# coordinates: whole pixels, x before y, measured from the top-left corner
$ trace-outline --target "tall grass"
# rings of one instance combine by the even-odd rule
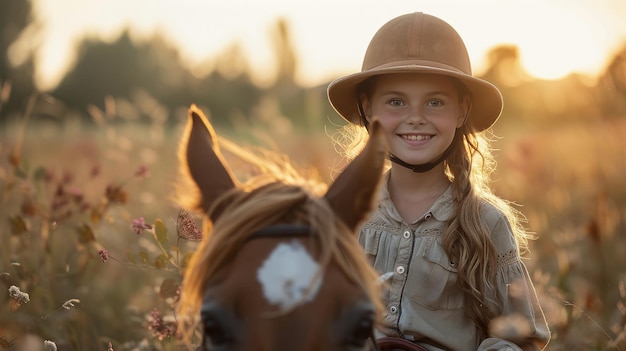
[[[44,119],[29,109],[0,131],[0,278],[6,293],[0,293],[0,348],[24,349],[33,340],[42,350],[45,339],[55,343],[60,350],[177,350],[176,330],[172,329],[173,309],[182,270],[196,243],[180,239],[181,210],[171,201],[177,179],[176,147],[185,118],[184,108],[170,116],[158,103],[145,95],[133,101],[109,100],[104,110],[92,107],[89,111],[94,123],[87,125],[77,116],[64,114],[55,119]],[[520,210],[527,216],[529,230],[538,233],[527,262],[553,332],[549,350],[626,350],[626,256],[623,252],[626,242],[626,141],[626,120],[599,119],[595,122],[573,120],[565,125],[504,126],[497,131],[501,139],[496,142],[498,167],[493,183],[498,194],[521,205]],[[297,167],[311,167],[328,181],[342,163],[326,133],[334,127],[321,115],[319,128],[303,130],[293,126],[276,105],[265,100],[254,118],[233,118],[233,129],[217,131],[242,144],[258,144],[287,154]],[[28,301],[15,292],[28,294]]]

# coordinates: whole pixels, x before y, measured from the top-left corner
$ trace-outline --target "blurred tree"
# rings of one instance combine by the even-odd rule
[[[128,32],[124,32],[114,43],[107,43],[94,39],[85,39],[79,46],[76,62],[54,90],[52,94],[70,106],[80,108],[90,104],[102,104],[106,95],[121,96],[130,96],[133,89],[138,84],[140,73],[140,54],[132,42]],[[150,62],[143,62],[149,71],[152,67]]]
[[[512,87],[518,86],[524,82],[531,80],[530,76],[524,69],[520,61],[519,48],[513,45],[503,45],[494,48],[489,51],[487,55],[488,68],[482,76],[486,79],[495,83],[501,88]]]
[[[597,93],[599,101],[603,101],[605,108],[605,112],[614,115],[622,115],[626,114],[626,43],[622,49],[618,51],[614,58],[610,62],[606,70],[601,78]]]
[[[214,121],[221,124],[230,124],[239,116],[250,116],[250,112],[259,101],[265,90],[252,83],[250,65],[239,43],[235,42],[214,57],[214,69],[207,74],[199,78],[197,84],[187,98],[193,100],[190,102],[205,104],[209,110]]]
[[[293,46],[291,40],[290,32],[288,24],[285,19],[282,18],[277,20],[271,37],[276,57],[277,69],[276,86],[280,88],[284,87],[288,89],[295,87],[295,76],[297,68],[297,63],[296,54]]]
[[[561,123],[565,120],[597,118],[602,102],[594,97],[594,83],[589,84],[589,79],[577,74],[572,74],[561,79],[553,80],[537,79],[526,72],[520,60],[519,50],[516,46],[504,45],[492,49],[488,54],[488,68],[481,77],[495,84],[501,91],[504,97],[503,124],[516,122],[539,123]]]
[[[276,61],[276,76],[274,84],[271,90],[272,94],[278,99],[281,114],[289,118],[296,125],[307,127],[303,122],[310,122],[312,118],[306,118],[309,114],[310,98],[311,94],[304,89],[297,86],[296,79],[296,73],[298,66],[297,55],[292,40],[291,32],[288,21],[284,18],[279,18],[275,23],[270,34]],[[318,120],[322,116],[317,116]]]
[[[520,60],[519,47],[512,45],[503,45],[491,49],[487,54],[487,63],[488,67],[481,77],[495,84],[502,92],[505,101],[503,115],[513,115],[517,119],[524,115],[524,111],[528,106],[527,101],[521,101],[516,93],[519,87],[532,79],[523,68]]]
[[[236,46],[230,48],[218,57],[216,71],[212,71],[202,77],[195,76],[182,60],[177,49],[159,35],[137,43],[133,41],[129,32],[125,31],[116,41],[109,43],[96,39],[85,38],[79,46],[79,52],[77,61],[51,94],[75,109],[83,110],[90,104],[102,107],[107,96],[130,99],[138,89],[145,92],[170,111],[194,103],[201,105],[207,105],[217,122],[225,122],[233,110],[242,110],[245,114],[257,102],[261,92],[249,78],[247,63]]]
[[[0,101],[1,110],[0,121],[10,112],[23,109],[27,98],[33,91],[34,87],[33,75],[34,67],[33,54],[28,44],[34,34],[34,30],[29,32],[25,30],[33,23],[31,0],[12,0],[8,1],[0,1],[0,90],[4,86],[5,96],[10,91],[10,98],[6,101]],[[11,60],[10,56],[17,57],[19,60]],[[8,54],[13,51],[13,55]]]

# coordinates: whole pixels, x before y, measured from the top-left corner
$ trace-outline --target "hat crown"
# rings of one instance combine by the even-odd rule
[[[444,21],[436,17],[419,12],[400,16],[388,22],[379,29],[371,40],[364,57],[362,71],[398,66],[417,65],[422,65],[454,70],[471,76],[471,66],[468,53],[463,40],[454,28]]]
[[[329,84],[327,92],[329,100],[335,110],[350,123],[364,124],[359,102],[359,86],[369,78],[387,74],[439,74],[455,78],[466,87],[471,99],[471,107],[467,117],[467,123],[475,131],[479,132],[488,128],[499,118],[503,107],[503,98],[498,88],[490,82],[472,75],[469,57],[463,40],[453,27],[439,18],[418,12],[399,16],[384,24],[375,34],[366,50],[361,72],[355,73],[335,79]]]

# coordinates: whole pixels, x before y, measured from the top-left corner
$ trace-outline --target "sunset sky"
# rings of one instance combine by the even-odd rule
[[[523,65],[529,73],[541,78],[559,78],[573,71],[592,75],[603,69],[607,58],[626,43],[626,0],[413,0],[320,0],[312,1],[290,0],[224,0],[33,0],[35,14],[39,27],[35,46],[38,62],[37,82],[42,89],[52,88],[62,76],[72,59],[75,41],[87,34],[114,41],[124,28],[130,27],[135,36],[148,36],[157,30],[179,46],[183,58],[191,65],[200,63],[236,41],[241,43],[260,81],[271,76],[274,70],[270,34],[271,27],[280,16],[288,21],[299,62],[298,81],[305,85],[319,84],[343,74],[358,71],[366,48],[375,31],[391,18],[406,13],[420,11],[435,15],[449,22],[465,40],[475,71],[481,71],[486,51],[498,44],[512,43],[519,46]]]

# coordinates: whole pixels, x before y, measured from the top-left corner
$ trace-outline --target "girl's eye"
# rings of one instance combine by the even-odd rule
[[[398,99],[390,99],[388,102],[389,105],[398,107],[399,106],[403,106],[404,104],[402,100]]]
[[[432,99],[427,102],[427,106],[432,107],[440,107],[444,105],[444,102],[442,100],[436,99]]]

